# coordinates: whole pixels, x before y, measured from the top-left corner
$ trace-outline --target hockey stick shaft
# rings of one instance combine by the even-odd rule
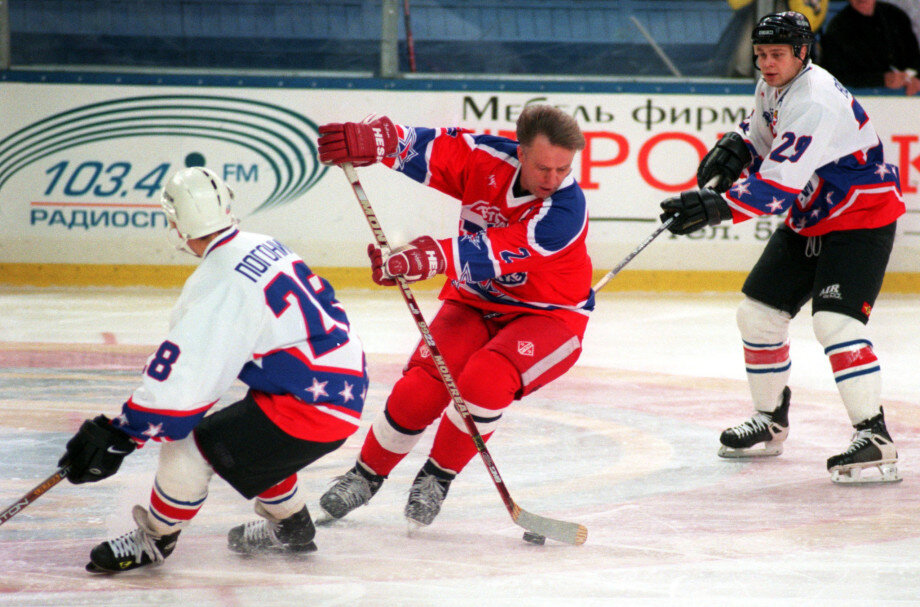
[[[634,258],[652,242],[656,238],[672,224],[674,217],[670,217],[664,222],[630,253],[601,279],[597,283],[593,288],[596,293],[601,289],[612,279]]]
[[[652,232],[648,237],[609,272],[596,283],[593,289],[596,293],[601,289],[612,279],[633,259],[664,231],[668,228],[675,219],[676,215],[670,217]],[[706,183],[704,187],[709,188],[715,186],[718,182],[718,177],[713,177]]]
[[[535,515],[520,508],[511,496],[460,392],[433,337],[408,283],[400,276],[396,276],[396,282],[423,339],[428,347],[442,380],[458,412],[500,495],[514,522],[525,529],[557,541],[573,544],[581,544],[585,542],[588,530],[582,525]],[[378,244],[385,252],[391,249],[377,217],[352,165],[344,162],[342,167]]]
[[[5,509],[0,514],[0,525],[6,522],[36,500],[66,477],[70,468],[66,466],[59,469],[53,474],[47,478],[18,500]]]

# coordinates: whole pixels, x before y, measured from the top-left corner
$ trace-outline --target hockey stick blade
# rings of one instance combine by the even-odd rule
[[[59,469],[53,474],[47,478],[18,500],[5,509],[0,514],[0,526],[6,522],[36,500],[66,477],[70,468],[66,466]]]
[[[587,535],[587,530],[584,526],[540,516],[524,511],[514,502],[480,433],[431,333],[408,284],[401,276],[396,276],[396,282],[419,331],[428,348],[436,367],[457,411],[460,415],[469,434],[500,495],[505,506],[515,523],[527,530],[561,542],[577,545],[585,542]],[[341,165],[379,246],[384,250],[389,251],[389,244],[371,204],[360,182],[355,169],[350,162]]]
[[[515,523],[526,530],[560,542],[575,545],[584,544],[587,538],[588,530],[584,525],[560,520],[534,514],[522,509],[516,503],[517,514],[512,516]]]

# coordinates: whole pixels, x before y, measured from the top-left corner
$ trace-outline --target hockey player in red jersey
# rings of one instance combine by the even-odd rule
[[[149,441],[162,441],[149,507],[135,506],[132,514],[139,528],[94,547],[87,570],[98,573],[115,573],[162,562],[172,553],[180,533],[203,506],[212,476],[216,473],[253,504],[261,519],[232,528],[228,535],[229,549],[246,554],[261,552],[292,553],[313,551],[315,529],[296,475],[301,468],[338,448],[358,427],[368,383],[362,345],[351,333],[348,320],[329,283],[313,273],[299,256],[272,237],[240,231],[231,210],[232,192],[214,172],[198,167],[180,170],[165,187],[161,201],[176,244],[202,260],[184,287],[171,315],[168,335],[147,362],[140,385],[123,406],[120,415],[111,420],[101,415],[85,422],[68,444],[59,465],[68,467],[68,479],[75,483],[95,482],[115,474],[126,456]],[[237,378],[250,387],[244,399],[204,416]]]
[[[880,367],[865,328],[881,286],[894,240],[897,218],[905,212],[896,167],[885,162],[882,143],[860,103],[826,71],[808,59],[814,36],[806,18],[795,11],[765,15],[752,32],[755,64],[763,73],[755,91],[755,109],[736,131],[726,134],[702,160],[697,175],[701,190],[685,192],[662,203],[663,219],[674,218],[669,230],[681,235],[730,219],[735,223],[766,214],[786,214],[786,222],[774,234],[742,287],[745,298],[736,314],[755,411],[754,417],[721,433],[721,457],[778,456],[789,431],[790,388],[789,322],[811,298],[814,333],[825,350],[844,405],[856,432],[846,451],[829,458],[826,465],[834,482],[898,481],[897,452],[888,431],[880,403]],[[863,469],[878,469],[880,475],[862,476]],[[703,187],[715,177],[718,182],[714,188]]]
[[[528,106],[517,120],[517,141],[455,128],[401,127],[385,117],[369,123],[328,124],[320,128],[319,155],[323,163],[365,165],[378,162],[461,201],[458,237],[437,239],[424,235],[389,253],[369,245],[374,281],[391,286],[395,275],[413,281],[444,274],[448,278],[439,298],[444,302],[429,328],[484,439],[489,440],[507,406],[565,373],[578,359],[589,312],[593,309],[592,268],[585,244],[588,218],[584,195],[571,173],[574,156],[585,144],[576,120],[551,106]],[[365,440],[356,464],[321,497],[320,507],[336,520],[371,499],[387,476],[419,440],[426,427],[440,419],[428,459],[414,480],[404,512],[411,525],[429,525],[438,513],[452,480],[477,452],[459,414],[449,404],[451,400],[425,344],[420,342]]]

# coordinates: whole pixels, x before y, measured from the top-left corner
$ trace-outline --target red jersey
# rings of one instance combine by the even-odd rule
[[[591,287],[592,265],[586,246],[588,215],[584,194],[572,176],[568,176],[550,197],[540,198],[519,188],[518,142],[503,137],[480,135],[458,128],[436,129],[396,125],[399,138],[398,155],[383,161],[387,166],[459,200],[461,204],[458,236],[439,240],[447,258],[446,274],[449,280],[439,295],[442,300],[456,300],[483,310],[511,313],[527,312],[558,317],[580,335],[594,306],[594,293]]]

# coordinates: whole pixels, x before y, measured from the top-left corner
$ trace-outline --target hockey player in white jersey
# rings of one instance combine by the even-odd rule
[[[339,447],[357,429],[368,384],[363,349],[329,283],[312,272],[300,257],[272,237],[239,231],[230,208],[233,194],[217,175],[202,167],[180,170],[165,187],[161,202],[178,245],[202,260],[186,283],[172,312],[168,335],[147,362],[141,382],[113,420],[101,415],[85,422],[68,444],[59,465],[69,467],[68,479],[75,483],[96,482],[117,472],[124,457],[149,440],[162,441],[149,507],[135,506],[132,512],[138,528],[92,549],[88,571],[114,573],[161,562],[172,553],[179,535],[202,506],[215,472],[247,499],[255,498],[254,509],[262,518],[229,530],[229,549],[246,554],[260,552],[303,553],[315,550],[315,529],[298,484],[297,471]],[[237,378],[250,387],[244,399],[206,415]]]
[[[880,366],[865,328],[880,288],[893,244],[897,218],[905,212],[896,167],[885,162],[882,143],[860,103],[826,71],[808,59],[815,38],[805,16],[792,11],[764,16],[752,32],[754,60],[762,75],[755,89],[755,109],[734,132],[727,133],[702,160],[696,177],[701,188],[661,202],[662,220],[674,218],[669,230],[681,235],[730,219],[735,223],[766,214],[786,214],[785,224],[774,233],[743,286],[745,298],[736,313],[755,412],[753,418],[722,432],[719,455],[727,458],[779,455],[789,432],[790,389],[789,322],[811,298],[814,333],[827,354],[840,396],[856,431],[847,450],[828,459],[827,467],[834,482],[898,481],[897,452],[887,429],[880,401]],[[703,187],[715,178],[717,182],[713,188]],[[863,475],[867,468],[881,473]]]

